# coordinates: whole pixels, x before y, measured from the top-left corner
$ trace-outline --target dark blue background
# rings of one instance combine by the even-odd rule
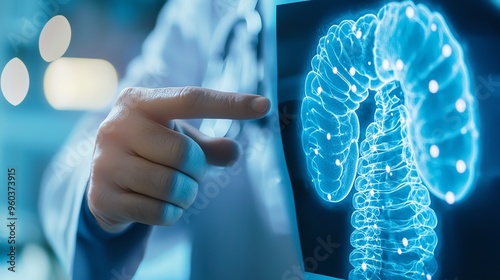
[[[462,45],[469,68],[472,86],[480,121],[480,154],[476,186],[464,201],[450,206],[432,195],[432,207],[438,216],[439,223],[436,229],[439,241],[435,254],[440,269],[433,279],[500,279],[500,134],[497,130],[500,126],[500,10],[489,1],[415,1],[424,4],[432,10],[442,13],[455,36]],[[278,6],[277,12],[278,64],[278,95],[280,112],[285,106],[289,113],[300,115],[300,101],[303,95],[303,80],[310,67],[310,59],[315,55],[318,39],[325,34],[330,25],[345,19],[355,19],[368,12],[375,13],[388,1],[342,1],[318,0]],[[326,239],[329,234],[332,241],[340,245],[325,262],[318,262],[316,273],[345,278],[352,268],[348,261],[352,247],[348,241],[352,230],[350,222],[352,192],[341,204],[330,205],[320,200],[308,182],[300,140],[300,116],[283,125],[282,137],[288,169],[293,187],[303,258],[313,257],[313,251],[318,245],[317,237]],[[366,101],[358,111],[362,130],[373,118],[373,107]]]

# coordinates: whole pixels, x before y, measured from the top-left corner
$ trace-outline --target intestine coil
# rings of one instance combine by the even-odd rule
[[[437,269],[433,254],[438,239],[433,229],[437,226],[437,218],[430,206],[429,190],[439,198],[451,203],[463,199],[473,186],[478,146],[477,118],[474,109],[474,100],[470,89],[468,72],[461,47],[450,31],[441,15],[430,11],[424,6],[407,2],[389,3],[382,7],[377,15],[367,13],[356,21],[346,20],[330,27],[326,35],[319,40],[316,54],[311,62],[312,69],[306,77],[305,94],[301,107],[302,133],[302,144],[308,171],[316,191],[323,200],[330,202],[341,202],[355,185],[356,192],[353,197],[354,212],[351,221],[355,229],[351,236],[351,244],[355,247],[349,259],[354,268],[349,278],[360,279],[430,279]],[[358,144],[360,132],[356,109],[369,95],[369,91],[375,91],[376,108],[373,123],[367,126],[365,140]]]

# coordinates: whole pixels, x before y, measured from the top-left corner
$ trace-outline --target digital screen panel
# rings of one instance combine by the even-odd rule
[[[492,27],[499,22],[498,12],[490,8],[490,2],[467,3],[443,1],[421,3],[352,1],[345,3],[330,1],[310,1],[277,6],[278,92],[279,109],[297,117],[288,121],[281,136],[293,189],[298,226],[305,271],[334,277],[354,279],[444,279],[499,276],[491,262],[496,256],[496,251],[471,245],[491,240],[489,246],[500,247],[495,234],[500,228],[500,221],[487,218],[490,212],[499,210],[489,196],[500,193],[493,187],[499,183],[498,167],[486,164],[496,147],[485,138],[495,128],[491,120],[500,116],[494,109],[500,98],[492,89],[500,73],[499,65],[491,62],[500,46],[500,31]],[[477,232],[470,224],[480,227],[492,227],[496,230],[483,234],[487,239],[477,240]],[[490,77],[490,91],[485,90],[485,77]]]

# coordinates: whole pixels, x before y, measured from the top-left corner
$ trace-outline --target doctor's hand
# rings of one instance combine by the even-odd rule
[[[254,119],[263,117],[269,109],[269,100],[255,95],[230,93],[194,87],[183,88],[163,88],[157,89],[131,88],[124,90],[99,128],[95,146],[88,189],[88,205],[91,212],[101,227],[108,232],[120,232],[134,222],[152,225],[173,225],[181,216],[184,210],[193,203],[197,194],[198,186],[203,177],[206,164],[227,165],[238,158],[238,146],[233,140],[225,138],[210,138],[188,124],[176,119],[209,118],[242,119]]]

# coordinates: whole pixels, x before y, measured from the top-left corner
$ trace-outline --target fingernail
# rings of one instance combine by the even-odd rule
[[[258,97],[254,99],[253,99],[251,103],[251,106],[254,111],[258,113],[263,113],[267,111],[269,107],[270,102],[268,101],[270,100],[264,97]]]

